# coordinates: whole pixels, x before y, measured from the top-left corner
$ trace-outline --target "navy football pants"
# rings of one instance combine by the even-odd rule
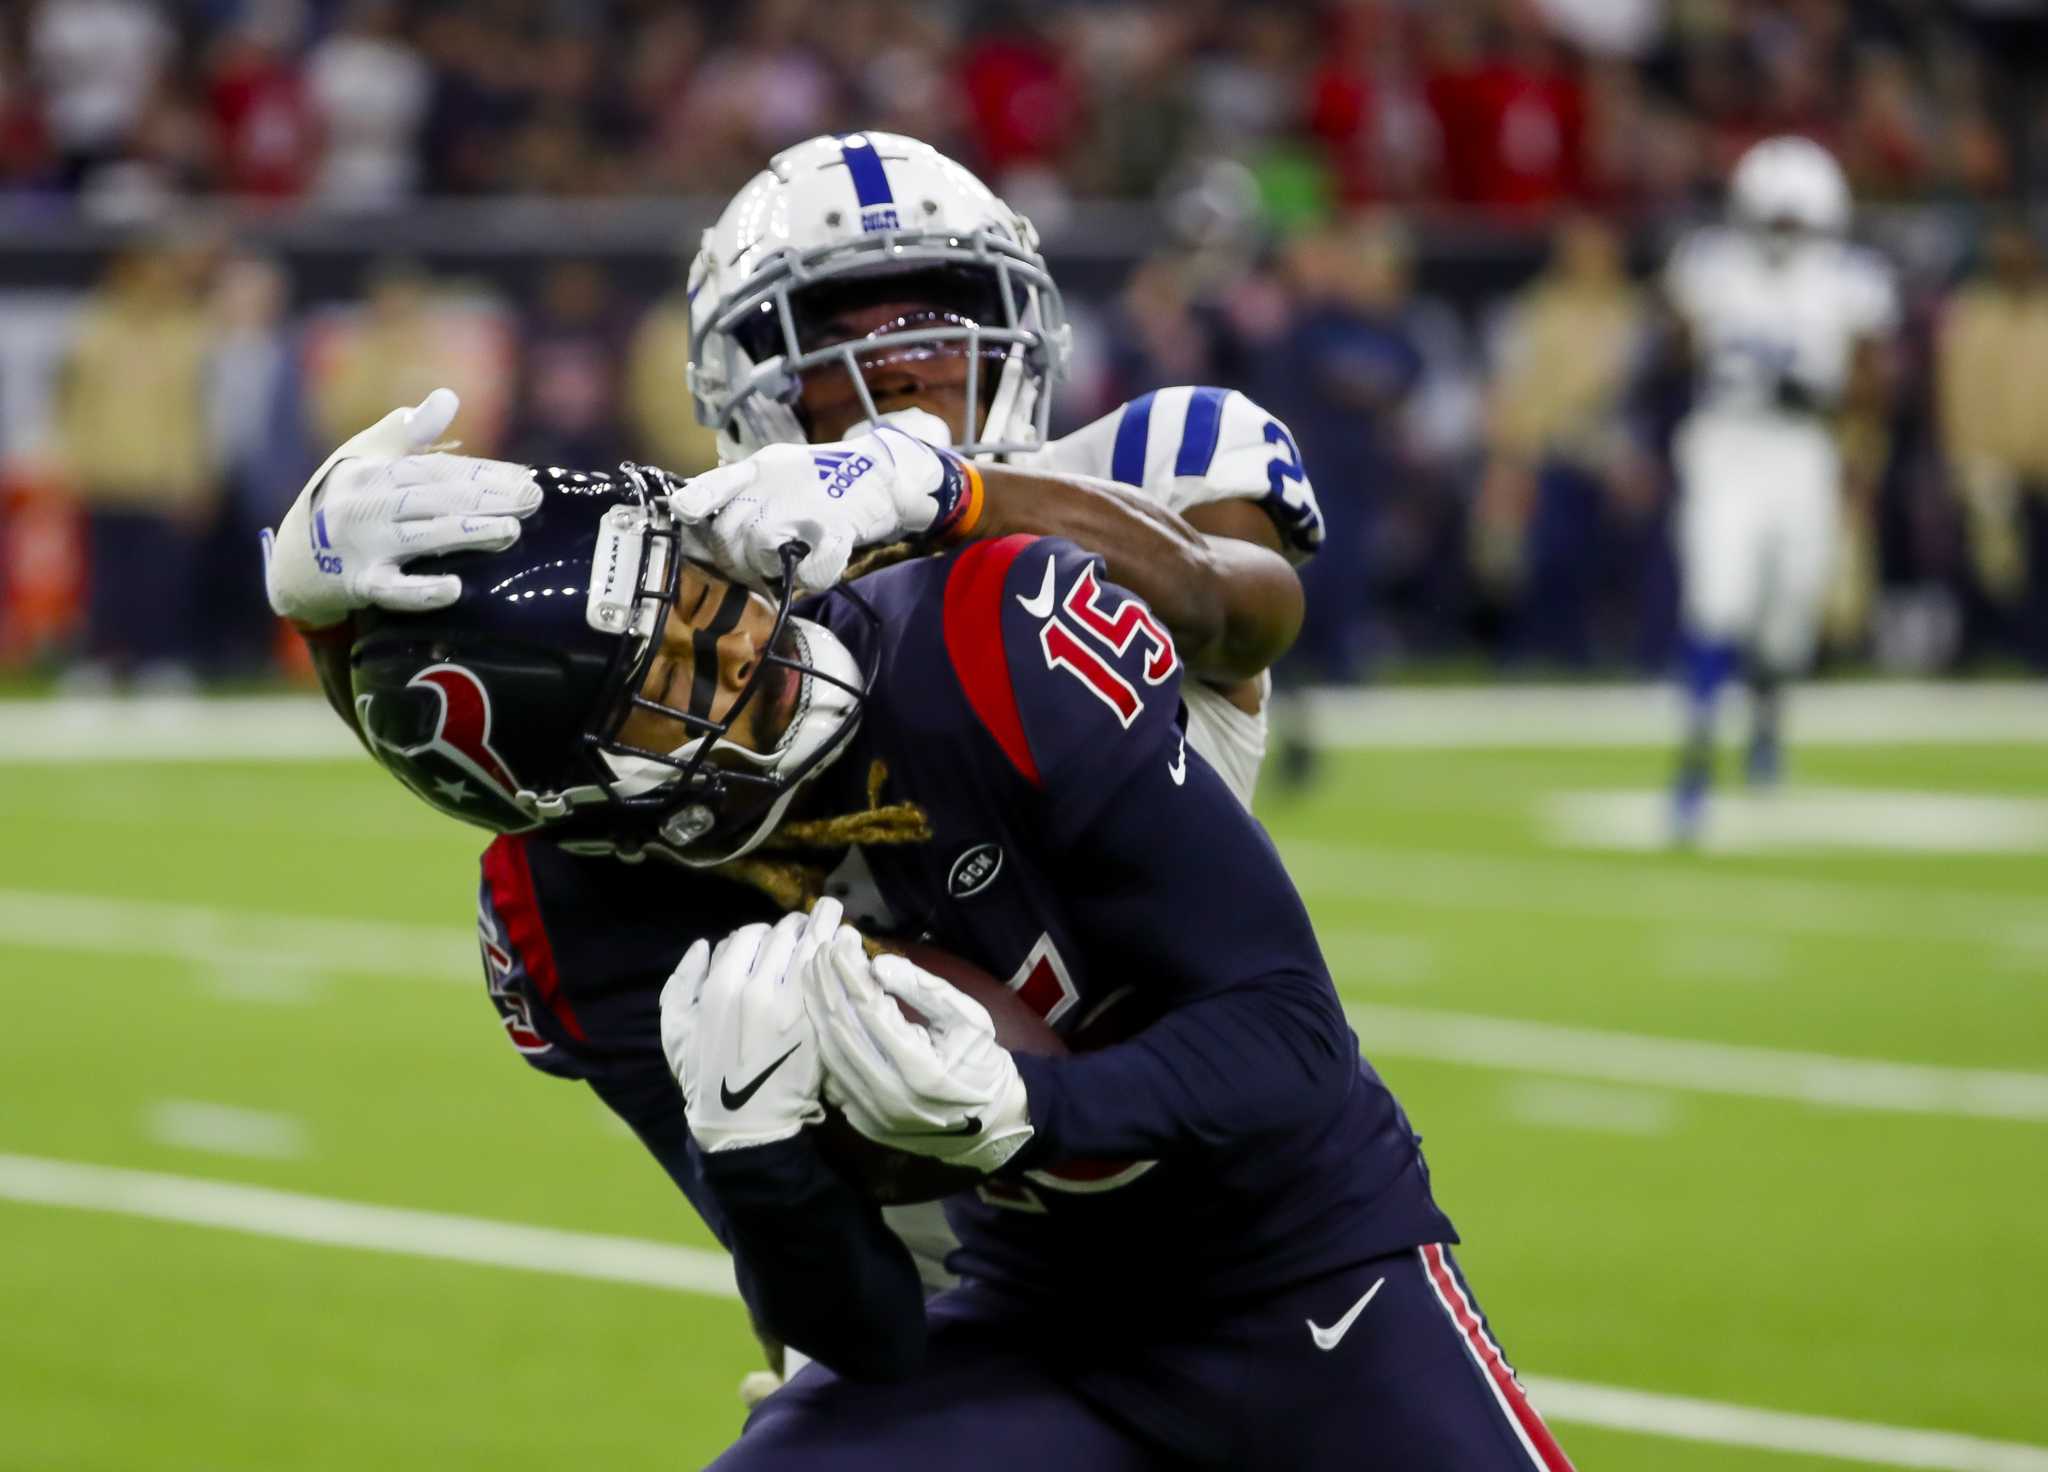
[[[741,1439],[714,1464],[714,1472],[883,1472],[973,1469],[977,1472],[1137,1472],[1141,1469],[1227,1468],[1240,1472],[1567,1472],[1571,1465],[1524,1397],[1447,1249],[1432,1246],[1375,1260],[1197,1325],[1165,1326],[1139,1337],[1130,1324],[1051,1327],[1006,1312],[971,1286],[932,1301],[929,1355],[921,1373],[899,1384],[848,1382],[813,1364],[760,1407]]]

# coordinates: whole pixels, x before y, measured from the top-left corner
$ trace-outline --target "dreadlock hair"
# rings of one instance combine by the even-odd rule
[[[840,582],[852,582],[871,573],[926,553],[911,541],[904,540],[873,547],[851,561]]]
[[[823,894],[826,880],[839,851],[858,844],[872,846],[926,842],[933,836],[929,817],[920,805],[910,802],[883,805],[880,796],[888,776],[887,764],[878,758],[869,765],[866,809],[828,817],[784,820],[753,853],[724,863],[718,872],[753,886],[786,911],[808,911]],[[926,550],[907,540],[873,547],[851,563],[840,581],[848,582],[920,555]],[[870,938],[864,942],[872,955],[883,948]]]
[[[925,842],[933,836],[929,818],[923,807],[910,801],[884,805],[880,796],[888,774],[886,763],[876,758],[868,769],[866,809],[828,817],[785,821],[768,836],[756,852],[720,865],[720,872],[755,887],[785,910],[806,911],[822,896],[830,865],[821,859],[853,845],[883,845]],[[810,860],[795,856],[807,852],[819,856]],[[787,857],[766,857],[771,853]]]

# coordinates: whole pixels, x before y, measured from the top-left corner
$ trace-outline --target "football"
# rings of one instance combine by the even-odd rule
[[[820,1148],[832,1165],[881,1205],[898,1205],[938,1200],[972,1186],[981,1177],[974,1171],[950,1166],[926,1156],[891,1149],[860,1134],[838,1111],[827,1106],[827,1119],[815,1128]],[[942,949],[917,943],[891,944],[891,948],[980,1003],[990,1014],[999,1044],[1013,1052],[1046,1056],[1061,1056],[1069,1050],[1058,1034],[1013,991],[984,970]],[[899,1000],[901,1011],[914,1023],[925,1019]]]

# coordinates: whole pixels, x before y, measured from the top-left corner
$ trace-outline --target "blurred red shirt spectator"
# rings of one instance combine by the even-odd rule
[[[1415,14],[1383,0],[1346,0],[1326,13],[1323,51],[1308,83],[1308,128],[1328,146],[1345,203],[1362,204],[1413,197],[1425,189],[1435,160],[1433,122],[1423,96],[1416,53],[1419,25]]]
[[[1574,200],[1581,192],[1585,100],[1581,82],[1565,66],[1537,23],[1529,19],[1508,29],[1504,45],[1476,57],[1446,56],[1425,84],[1425,94],[1441,135],[1443,191],[1451,201],[1510,211],[1537,210]]]
[[[235,194],[274,197],[295,196],[306,188],[317,152],[317,127],[299,66],[287,50],[254,26],[244,26],[225,38],[211,69],[207,98],[219,136],[219,171],[224,189]]]
[[[1028,24],[998,29],[985,34],[968,49],[962,64],[962,77],[967,97],[976,152],[983,169],[998,178],[1016,168],[1057,164],[1085,117],[1085,95],[1081,84],[1052,38]]]

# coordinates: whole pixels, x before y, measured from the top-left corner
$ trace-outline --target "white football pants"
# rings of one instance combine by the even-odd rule
[[[1766,668],[1780,674],[1798,673],[1813,656],[1840,537],[1840,460],[1831,432],[1818,422],[1784,417],[1695,413],[1680,428],[1674,449],[1681,493],[1677,526],[1684,613],[1688,632],[1701,640],[1745,646]]]

